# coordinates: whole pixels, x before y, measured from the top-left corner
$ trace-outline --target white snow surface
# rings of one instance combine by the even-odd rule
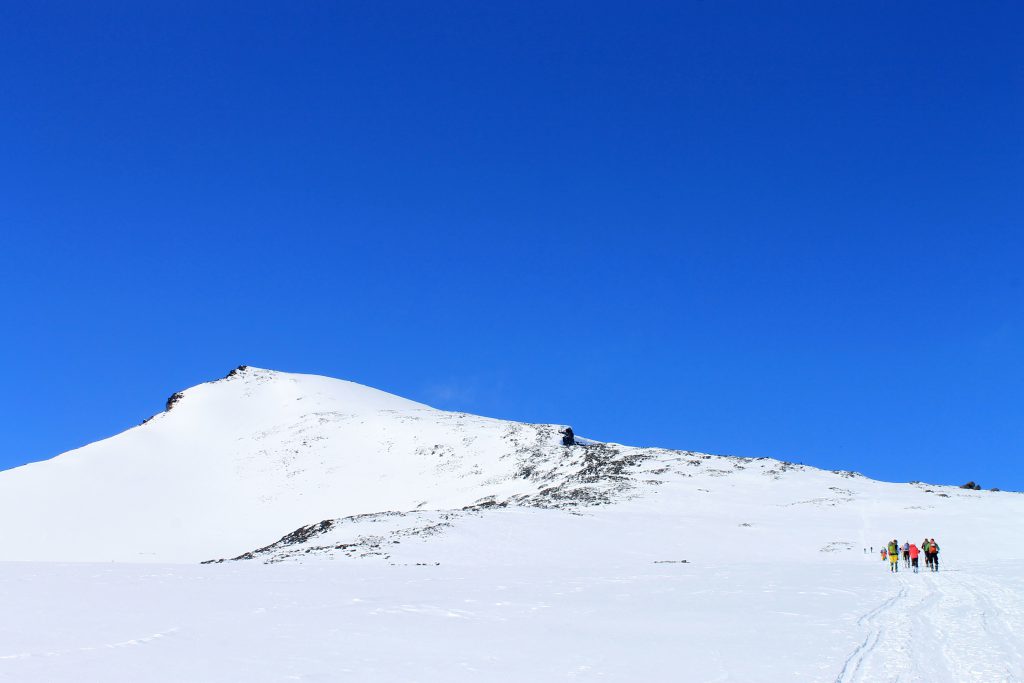
[[[949,572],[889,575],[878,560],[803,563],[698,561],[692,564],[659,564],[617,561],[613,553],[599,565],[551,566],[540,560],[531,566],[380,566],[359,562],[320,561],[301,564],[236,563],[219,565],[0,563],[0,682],[94,681],[136,683],[143,681],[676,681],[985,683],[1021,681],[1024,650],[1024,580],[1017,562],[955,562]]]
[[[171,408],[140,427],[44,462],[0,473],[0,642],[0,681],[506,681],[607,680],[635,681],[861,681],[998,682],[1024,680],[1024,495],[919,484],[894,484],[767,459],[736,458],[611,444],[561,445],[560,425],[529,425],[441,411],[346,381],[248,368],[219,381],[191,388]],[[891,538],[919,543],[927,534],[942,547],[940,572],[889,572],[876,551]],[[199,565],[199,561],[241,556],[253,559]]]

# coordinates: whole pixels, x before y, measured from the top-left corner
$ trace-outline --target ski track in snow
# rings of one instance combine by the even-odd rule
[[[902,569],[893,579],[898,585],[895,594],[857,620],[857,627],[869,629],[865,639],[849,654],[835,683],[854,683],[873,681],[984,683],[1013,683],[1024,679],[1024,648],[1021,643],[1024,625],[1020,593],[994,580],[962,570],[914,573]]]
[[[839,675],[835,683],[850,683],[864,679],[860,675],[864,662],[874,654],[884,631],[884,618],[893,608],[897,604],[906,597],[906,587],[901,587],[897,593],[870,611],[862,615],[857,621],[857,627],[868,627],[869,631],[862,643],[851,653],[844,663]]]

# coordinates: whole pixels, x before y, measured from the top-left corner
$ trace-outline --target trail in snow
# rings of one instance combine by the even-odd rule
[[[885,628],[885,620],[894,607],[906,598],[907,592],[906,586],[900,586],[897,593],[861,616],[857,621],[857,626],[867,628],[868,632],[863,642],[858,645],[844,662],[843,667],[837,679],[837,683],[849,683],[862,679],[862,668],[865,662],[875,653]]]
[[[835,683],[853,683],[863,681],[939,681],[991,683],[1024,681],[1024,614],[1019,575],[1012,579],[997,580],[984,574],[990,570],[983,565],[973,565],[950,571],[912,573],[905,571],[893,576],[893,595],[858,619],[858,626],[867,630],[864,640],[850,653]]]

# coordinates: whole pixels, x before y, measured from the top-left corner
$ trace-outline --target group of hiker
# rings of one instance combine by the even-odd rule
[[[881,549],[881,557],[883,561],[889,560],[890,572],[899,572],[899,562],[901,555],[906,568],[912,568],[914,573],[919,573],[919,558],[921,554],[925,554],[926,568],[932,571],[938,571],[939,563],[939,547],[934,538],[926,538],[920,546],[906,541],[902,546],[894,539]]]

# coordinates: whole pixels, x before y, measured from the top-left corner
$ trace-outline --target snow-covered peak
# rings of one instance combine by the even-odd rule
[[[225,378],[202,384],[174,394],[168,401],[168,411],[176,409],[176,418],[186,411],[195,419],[218,419],[225,411],[234,413],[242,409],[255,421],[262,419],[267,411],[278,413],[308,412],[308,405],[313,404],[324,409],[358,412],[386,410],[423,410],[431,407],[380,390],[348,381],[317,375],[290,373],[242,365],[230,372]],[[288,402],[309,401],[304,406],[293,406]]]
[[[769,459],[735,458],[586,441],[563,444],[564,425],[519,423],[443,411],[353,382],[242,366],[223,378],[175,393],[166,411],[136,428],[46,461],[0,473],[0,560],[195,561],[243,556],[272,560],[338,554],[388,558],[401,540],[432,538],[433,547],[473,545],[472,554],[531,563],[540,551],[545,557],[607,554],[609,548],[657,558],[667,548],[692,548],[719,556],[779,553],[805,558],[859,551],[892,538],[942,535],[946,541],[1018,558],[1020,550],[996,540],[1014,535],[1024,499],[1018,494],[878,482],[847,472],[829,472]]]
[[[249,550],[311,520],[377,511],[466,506],[487,495],[535,494],[539,483],[519,477],[523,458],[561,443],[555,426],[519,424],[436,410],[425,405],[355,383],[326,377],[241,367],[224,378],[177,392],[168,400],[168,410],[132,429],[49,460],[0,473],[0,559],[110,560],[196,560]]]

